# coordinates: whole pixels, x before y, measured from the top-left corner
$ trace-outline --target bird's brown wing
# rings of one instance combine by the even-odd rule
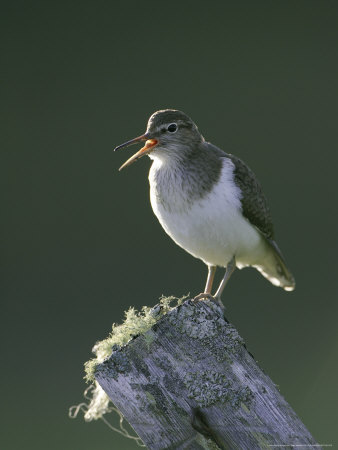
[[[232,154],[228,154],[212,144],[209,144],[210,151],[215,152],[218,156],[230,159],[234,165],[234,178],[235,182],[240,189],[242,194],[241,198],[242,212],[244,217],[254,226],[258,229],[265,239],[275,257],[275,265],[272,267],[261,267],[262,274],[271,281],[270,277],[274,279],[277,278],[280,282],[280,286],[287,290],[293,290],[295,287],[295,280],[292,274],[286,265],[285,261],[274,239],[274,234],[273,225],[270,212],[267,201],[260,184],[256,177],[249,167],[241,160]]]
[[[274,233],[273,225],[271,216],[267,201],[260,184],[256,177],[249,167],[245,163],[235,156],[231,154],[226,155],[231,160],[235,166],[234,174],[235,182],[241,190],[242,195],[241,199],[243,215],[267,238],[272,240]]]
[[[226,153],[218,147],[210,143],[207,143],[209,150],[215,153],[220,157],[229,158],[235,166],[234,173],[235,182],[240,189],[242,194],[241,198],[242,210],[244,217],[262,233],[267,240],[272,241],[274,236],[273,223],[267,201],[260,184],[252,170],[239,158],[231,154]]]
[[[273,225],[267,201],[260,184],[254,174],[246,164],[238,158],[230,154],[227,154],[235,166],[234,174],[236,183],[240,188],[242,192],[241,202],[243,215],[262,233],[275,257],[275,263],[273,267],[272,278],[278,278],[280,282],[280,286],[287,290],[293,290],[295,287],[295,280],[292,274],[288,268],[281,252],[274,239],[274,234]],[[270,280],[271,272],[271,267],[269,272],[265,267],[262,274]]]
[[[265,239],[275,257],[275,263],[271,272],[271,267],[261,267],[262,274],[271,281],[270,276],[274,279],[278,278],[280,282],[280,286],[287,290],[293,290],[295,287],[295,281],[293,276],[287,267],[284,259],[274,239],[274,234],[273,225],[270,212],[265,195],[264,195],[260,184],[256,177],[249,167],[241,160],[232,154],[228,154],[217,147],[208,143],[210,151],[214,152],[220,157],[229,158],[234,165],[234,178],[235,182],[240,189],[242,194],[241,198],[242,212],[244,217],[254,226],[258,229]]]

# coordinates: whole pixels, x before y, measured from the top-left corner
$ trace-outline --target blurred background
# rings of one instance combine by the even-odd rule
[[[223,295],[229,320],[236,326],[251,351],[320,444],[337,444],[338,314],[337,291],[337,154],[338,4],[333,1],[234,2],[170,1],[119,2],[119,1],[8,2],[1,7],[1,107],[2,256],[1,311],[2,377],[2,448],[36,450],[136,449],[136,444],[109,430],[102,421],[85,423],[82,418],[68,419],[68,407],[81,402],[85,387],[83,365],[90,357],[93,344],[109,334],[112,323],[119,323],[130,306],[154,305],[161,295],[197,294],[204,288],[206,267],[174,244],[159,225],[150,208],[147,177],[150,161],[147,157],[119,174],[118,168],[138,147],[129,148],[113,154],[113,147],[144,132],[148,118],[155,110],[169,107],[183,110],[196,122],[206,139],[243,159],[255,171],[268,197],[275,223],[276,238],[297,281],[297,289],[291,294],[271,286],[259,273],[251,269],[236,272]]]

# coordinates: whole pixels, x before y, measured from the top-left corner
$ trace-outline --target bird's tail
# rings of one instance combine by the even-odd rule
[[[287,291],[291,291],[295,289],[295,280],[292,274],[286,265],[285,261],[275,241],[271,240],[266,240],[268,247],[268,255],[265,260],[263,264],[255,267],[262,273],[262,275],[266,278],[273,284],[282,288]]]

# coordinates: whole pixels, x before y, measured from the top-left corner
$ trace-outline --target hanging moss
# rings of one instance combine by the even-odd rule
[[[143,335],[166,314],[177,306],[182,304],[188,295],[181,298],[177,298],[173,296],[166,297],[162,296],[158,304],[152,308],[145,306],[140,311],[130,308],[125,314],[125,319],[123,323],[119,325],[113,324],[111,333],[106,339],[96,343],[93,349],[94,358],[85,363],[85,380],[92,383],[90,387],[86,390],[84,395],[88,403],[84,402],[70,408],[70,416],[75,418],[81,409],[84,413],[84,417],[86,421],[101,419],[106,420],[102,417],[107,413],[118,410],[113,407],[108,396],[95,380],[94,376],[97,366],[107,364],[110,377],[113,373],[114,378],[117,379],[119,373],[123,373],[129,370],[130,365],[126,355],[120,352],[121,348],[137,335]],[[150,347],[153,337],[146,335],[146,344]],[[128,437],[132,437],[125,431],[122,426],[122,434]],[[141,440],[136,437],[134,438],[138,444]],[[113,354],[112,358],[106,359]],[[121,430],[114,430],[120,432]]]
[[[112,352],[118,350],[129,342],[133,338],[139,335],[145,334],[152,326],[166,314],[184,301],[188,296],[178,299],[172,296],[160,298],[159,304],[152,308],[144,306],[139,313],[134,308],[130,308],[125,314],[125,321],[120,325],[113,324],[111,334],[105,339],[95,344],[93,351],[96,357],[85,363],[85,379],[89,382],[94,382],[94,376],[97,365],[101,363],[112,354]],[[119,360],[119,354],[115,357]],[[126,361],[120,361],[125,365]],[[116,363],[116,370],[118,370],[118,366]]]

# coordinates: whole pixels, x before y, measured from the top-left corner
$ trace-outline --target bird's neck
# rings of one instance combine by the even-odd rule
[[[171,211],[176,210],[188,209],[196,201],[203,198],[209,193],[220,178],[222,166],[222,159],[208,148],[208,144],[204,142],[203,144],[190,148],[186,148],[179,152],[171,153],[159,152],[152,155],[154,161],[150,170],[149,177],[151,191],[163,208]]]

